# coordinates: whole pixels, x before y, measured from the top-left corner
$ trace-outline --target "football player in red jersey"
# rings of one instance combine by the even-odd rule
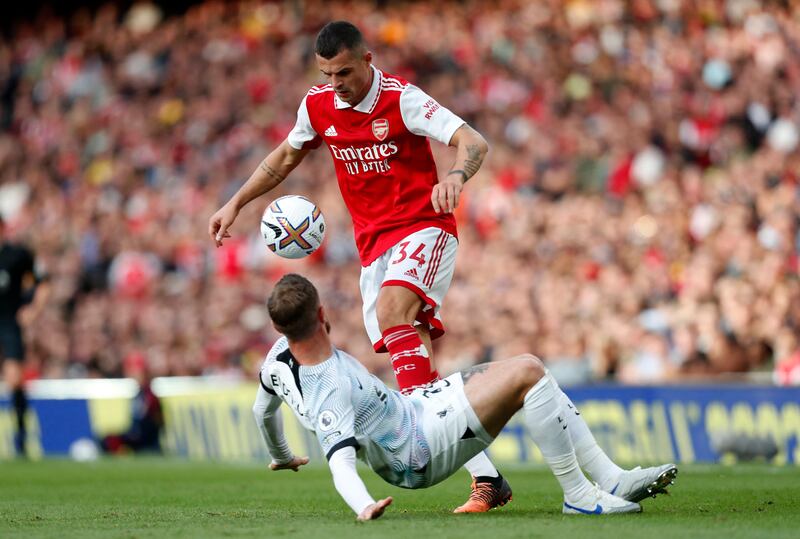
[[[327,24],[316,37],[316,58],[319,69],[331,82],[311,88],[299,106],[296,125],[286,139],[264,159],[239,191],[209,219],[209,234],[219,247],[243,206],[279,185],[310,151],[325,142],[332,156],[341,193],[350,213],[362,267],[360,283],[365,326],[376,351],[388,351],[400,390],[408,393],[439,378],[430,354],[431,341],[445,332],[438,312],[453,275],[457,246],[457,234],[454,214],[463,186],[479,169],[488,150],[487,141],[469,125],[420,89],[401,78],[384,73],[372,65],[372,57],[359,30],[349,22],[337,21]],[[480,453],[465,465],[474,478],[470,499],[455,512],[485,512],[512,499],[510,487],[484,453]],[[456,148],[455,160],[445,177],[439,179],[429,142],[429,137]]]

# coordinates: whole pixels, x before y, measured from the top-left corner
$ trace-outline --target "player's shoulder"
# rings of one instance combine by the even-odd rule
[[[337,360],[337,367],[342,370],[358,373],[366,373],[368,372],[364,364],[355,357],[343,350],[336,348],[335,352]]]
[[[307,368],[307,371],[312,372],[316,372],[323,376],[335,378],[335,379],[346,378],[350,369],[350,364],[347,358],[350,358],[343,351],[337,348],[334,348],[331,358],[315,367]]]
[[[264,363],[264,365],[276,361],[279,355],[289,350],[288,341],[285,336],[281,336],[272,346],[266,356]]]
[[[304,98],[305,108],[312,117],[321,110],[327,109],[333,107],[333,100],[334,90],[330,84],[321,84],[313,87],[309,90]]]
[[[334,91],[331,84],[322,84],[313,86],[309,89],[305,96],[307,100],[312,99],[316,99]]]
[[[401,77],[391,74],[385,72],[381,72],[381,90],[392,92],[392,91],[401,92],[412,86],[407,80]]]

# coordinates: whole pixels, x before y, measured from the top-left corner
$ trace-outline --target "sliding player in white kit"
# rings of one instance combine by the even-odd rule
[[[410,82],[376,69],[359,29],[347,21],[334,21],[321,28],[315,46],[317,66],[331,83],[312,87],[301,101],[294,130],[260,164],[237,193],[209,219],[209,235],[220,246],[242,207],[277,186],[313,150],[325,143],[331,155],[340,190],[351,216],[362,269],[360,279],[364,324],[376,352],[388,352],[400,391],[410,392],[438,379],[430,342],[445,333],[439,311],[453,276],[458,242],[454,213],[464,183],[478,171],[489,148],[484,138],[467,123]],[[464,465],[473,477],[470,498],[454,512],[484,512],[507,503],[512,497],[512,489],[485,454],[481,453]],[[455,148],[455,158],[449,170],[440,180],[430,147],[429,138]]]
[[[329,338],[330,325],[313,284],[299,275],[288,274],[277,283],[268,300],[268,311],[276,329],[284,335],[269,352],[260,372],[260,383],[253,413],[272,457],[272,470],[291,469],[296,471],[309,460],[294,456],[283,435],[280,406],[284,401],[304,427],[315,432],[332,472],[335,488],[361,521],[378,518],[392,502],[392,497],[374,501],[356,471],[356,457],[365,461],[382,479],[395,486],[412,489],[429,487],[449,477],[469,459],[487,447],[516,412],[522,408],[528,433],[538,446],[565,493],[562,511],[567,514],[599,514],[640,512],[642,507],[634,501],[663,490],[678,474],[674,464],[640,470],[622,471],[615,479],[616,496],[589,482],[580,468],[572,440],[592,436],[576,409],[538,359],[527,353],[505,361],[479,365],[464,373],[457,373],[406,396],[389,389],[352,356],[333,347]]]

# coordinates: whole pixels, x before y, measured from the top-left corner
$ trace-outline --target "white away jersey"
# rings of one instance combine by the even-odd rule
[[[421,415],[413,400],[401,398],[399,393],[390,389],[349,354],[335,348],[331,357],[322,363],[311,366],[299,365],[289,350],[286,338],[282,337],[272,346],[262,367],[260,378],[262,386],[267,392],[280,398],[290,407],[302,425],[315,433],[324,453],[328,459],[339,449],[349,446],[356,448],[358,457],[389,483],[403,488],[417,488],[427,485],[426,469],[430,459],[430,452],[418,419]]]

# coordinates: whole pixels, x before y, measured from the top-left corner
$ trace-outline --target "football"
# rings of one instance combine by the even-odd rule
[[[297,195],[287,195],[274,200],[264,211],[261,222],[261,232],[269,250],[284,258],[293,259],[302,258],[309,255],[319,248],[324,238],[325,230],[325,223],[324,218],[319,208],[307,198]]]

